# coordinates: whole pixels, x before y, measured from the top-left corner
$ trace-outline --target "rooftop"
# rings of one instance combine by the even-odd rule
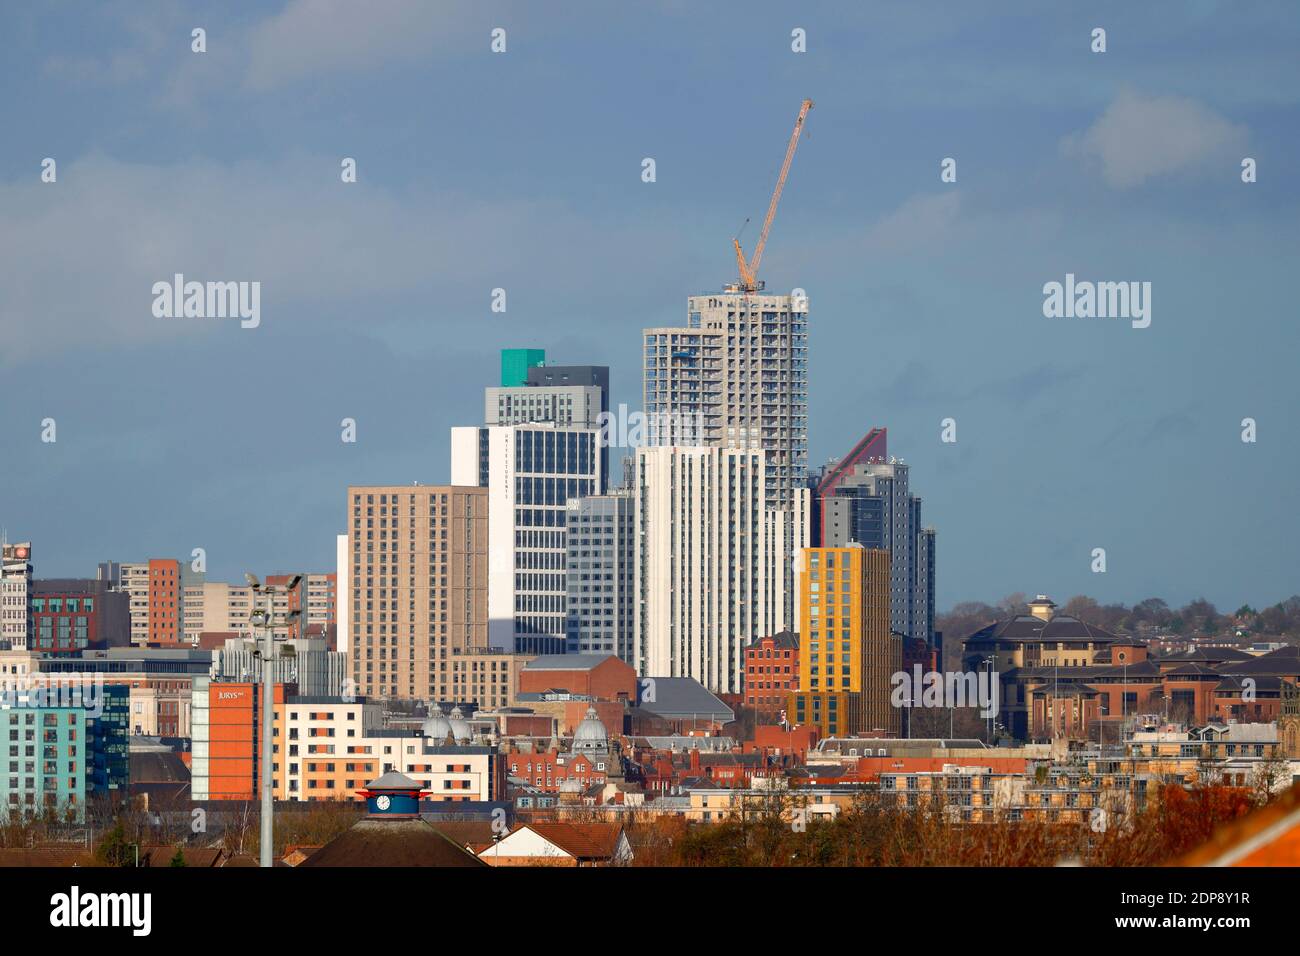
[[[733,710],[693,678],[679,677],[649,677],[642,680],[643,696],[638,706],[642,710],[662,718],[695,718],[728,722],[735,718]]]
[[[1029,614],[1022,614],[1011,618],[989,624],[975,632],[965,639],[965,644],[995,641],[1026,642],[1032,643],[1043,641],[1074,643],[1114,643],[1123,640],[1116,635],[1069,615],[1057,614],[1047,621]]]
[[[310,856],[300,867],[477,867],[485,865],[453,840],[422,819],[386,819],[364,818]]]
[[[590,670],[610,659],[619,660],[613,655],[589,654],[561,654],[559,655],[542,655],[525,664],[523,669],[529,671],[561,671]]]

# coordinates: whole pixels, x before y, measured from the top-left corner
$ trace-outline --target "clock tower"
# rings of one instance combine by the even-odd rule
[[[364,790],[358,791],[366,800],[368,817],[372,819],[406,819],[419,817],[419,800],[424,791],[420,783],[397,771],[390,771],[369,784]]]
[[[1280,711],[1277,721],[1278,736],[1282,751],[1285,756],[1293,759],[1300,758],[1300,688],[1283,678],[1280,687]]]

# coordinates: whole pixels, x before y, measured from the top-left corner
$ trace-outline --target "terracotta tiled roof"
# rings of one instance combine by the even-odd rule
[[[524,825],[578,860],[605,860],[613,858],[622,828],[619,824],[593,823],[536,822]]]
[[[185,866],[191,868],[205,868],[218,866],[224,861],[226,854],[222,848],[180,847]],[[139,866],[155,868],[169,867],[176,854],[178,847],[174,845],[146,845],[140,847]]]
[[[54,848],[36,847],[34,848],[0,848],[0,867],[65,867],[93,865],[94,857],[84,849],[79,847]]]
[[[438,821],[425,819],[429,824],[440,833],[460,846],[490,844],[493,833],[493,827],[491,822],[486,820],[462,820]]]

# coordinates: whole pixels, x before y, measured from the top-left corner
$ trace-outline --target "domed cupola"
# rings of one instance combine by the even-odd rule
[[[458,744],[469,743],[472,739],[472,732],[469,724],[459,706],[455,706],[451,713],[449,722],[454,741]]]
[[[583,719],[575,729],[573,740],[573,750],[577,752],[592,751],[608,751],[608,733],[593,707],[589,707]]]
[[[452,726],[438,705],[431,701],[428,710],[428,716],[422,724],[422,735],[440,745],[452,731]]]

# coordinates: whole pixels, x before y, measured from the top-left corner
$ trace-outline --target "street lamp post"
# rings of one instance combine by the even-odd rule
[[[255,575],[247,572],[245,576],[254,593],[254,609],[250,615],[250,621],[255,628],[261,626],[263,633],[261,652],[262,662],[261,766],[261,804],[259,850],[259,866],[266,868],[273,867],[273,728],[274,662],[274,619],[273,586],[263,586]],[[294,575],[284,589],[286,594],[298,587],[302,579],[300,575]],[[256,607],[256,598],[265,595],[265,608]],[[301,614],[300,609],[287,613],[290,619]]]
[[[1123,667],[1122,702],[1122,734],[1127,728],[1127,660],[1125,660]]]
[[[995,675],[994,668],[996,661],[995,655],[989,655],[984,660],[988,667],[990,695]],[[989,744],[993,744],[993,717],[991,712],[987,719],[988,729]]]

